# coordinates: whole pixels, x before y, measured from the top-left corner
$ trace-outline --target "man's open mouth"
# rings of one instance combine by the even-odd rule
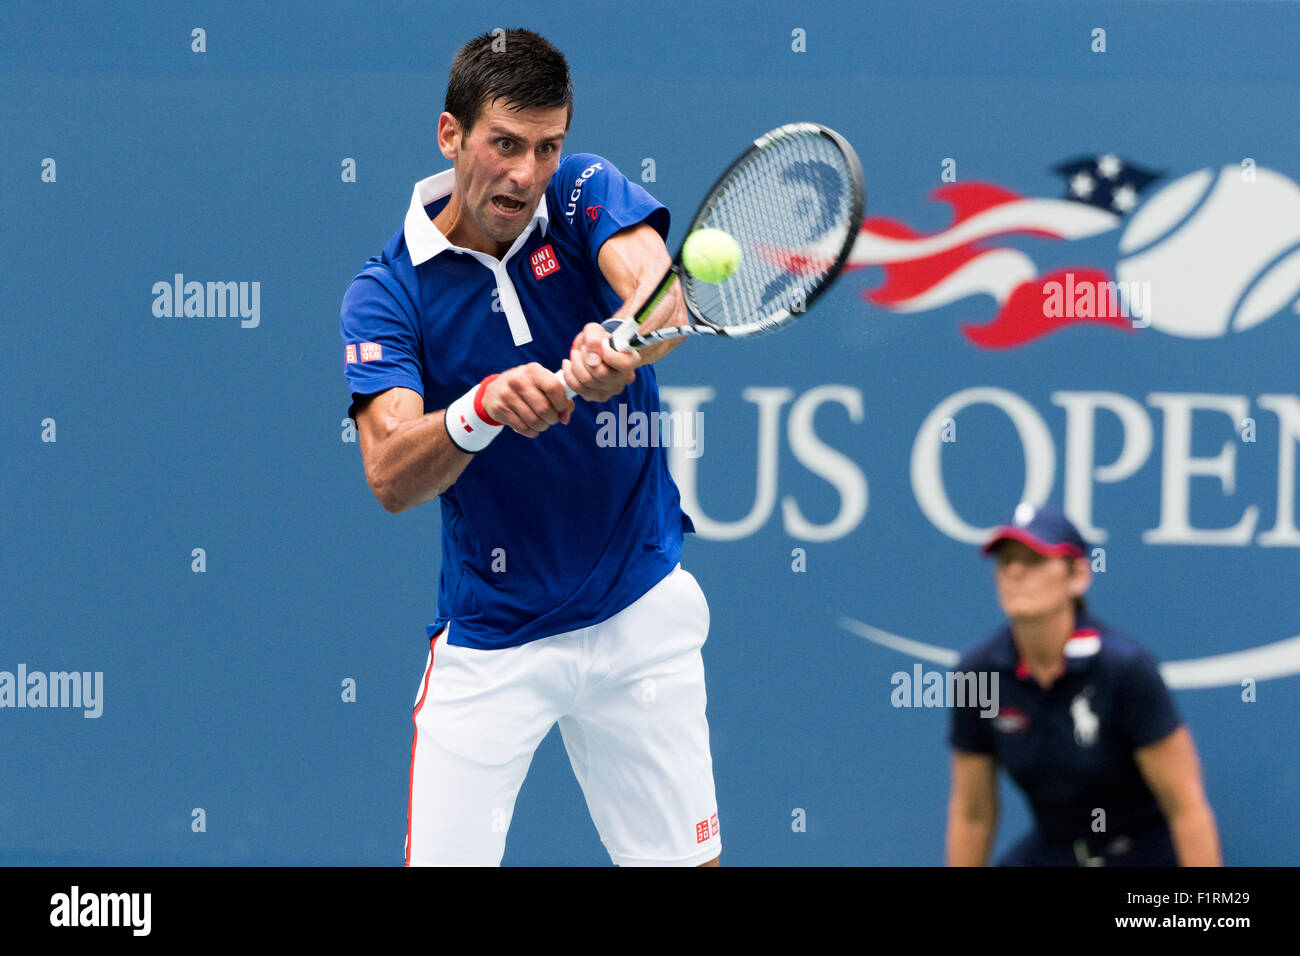
[[[519,211],[524,207],[525,203],[521,200],[502,195],[497,195],[492,198],[493,205],[499,210],[506,213],[515,213]]]

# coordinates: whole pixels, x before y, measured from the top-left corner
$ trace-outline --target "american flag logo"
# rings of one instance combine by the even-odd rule
[[[1015,707],[1002,707],[997,716],[993,718],[994,727],[1002,733],[1015,734],[1024,732],[1028,726],[1029,721],[1027,715]]]
[[[1064,180],[1064,198],[1026,196],[989,182],[950,183],[931,191],[930,200],[948,205],[953,213],[949,226],[927,235],[894,218],[866,217],[845,269],[883,266],[884,284],[863,293],[869,302],[895,312],[910,313],[936,309],[975,295],[992,296],[998,308],[995,317],[985,324],[963,324],[961,330],[968,341],[984,349],[1003,349],[1019,346],[1071,324],[1085,322],[1133,331],[1133,321],[1113,298],[1088,314],[1055,315],[1045,306],[1051,289],[1082,289],[1114,280],[1108,270],[1087,265],[1043,271],[1029,253],[1003,245],[1011,237],[1067,241],[1087,239],[1121,227],[1141,195],[1160,175],[1108,154],[1065,162],[1052,170]]]

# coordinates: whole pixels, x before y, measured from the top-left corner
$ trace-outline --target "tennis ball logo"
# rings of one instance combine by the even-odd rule
[[[1116,276],[1122,282],[1149,282],[1149,314],[1141,319],[1162,332],[1187,338],[1211,338],[1252,328],[1296,302],[1300,294],[1300,187],[1282,174],[1259,168],[1253,181],[1246,181],[1239,166],[1226,166],[1218,171],[1203,169],[1176,180],[1152,196],[1133,216],[1120,239]]]
[[[683,246],[682,254],[683,264],[689,273],[696,278],[709,283],[720,283],[733,274],[740,265],[742,254],[740,246],[732,236],[720,229],[706,228],[697,230],[689,236]]]

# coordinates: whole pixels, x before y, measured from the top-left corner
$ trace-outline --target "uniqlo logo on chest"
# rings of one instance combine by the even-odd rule
[[[353,364],[357,362],[357,350],[355,344],[347,344],[345,352],[345,364]]]
[[[360,362],[379,361],[382,357],[382,349],[380,344],[371,342],[362,342],[360,345]]]
[[[535,276],[539,280],[546,277],[559,269],[559,264],[551,244],[547,244],[534,252],[530,257],[530,263]]]

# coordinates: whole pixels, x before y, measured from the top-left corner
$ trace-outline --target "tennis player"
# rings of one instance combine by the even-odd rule
[[[633,314],[668,268],[668,210],[600,155],[561,155],[574,108],[567,61],[547,40],[525,29],[476,36],[453,59],[437,141],[452,168],[417,183],[402,227],[351,282],[340,310],[345,363],[369,486],[387,511],[399,514],[437,498],[441,511],[441,560],[437,619],[428,627],[429,655],[416,698],[409,787],[407,865],[496,865],[501,861],[515,801],[537,746],[556,722],[592,818],[613,862],[620,865],[716,865],[721,846],[707,725],[701,652],[709,626],[709,608],[698,583],[679,563],[684,532],[692,531],[659,443],[597,441],[597,415],[618,400],[655,423],[660,404],[652,363],[681,341],[630,354],[611,350],[600,321]],[[647,330],[687,321],[681,297],[674,291],[643,324]],[[557,368],[581,401],[567,399]]]
[[[1195,746],[1151,657],[1136,643],[1089,615],[1083,596],[1091,582],[1087,545],[1073,524],[1054,508],[1018,507],[1011,523],[996,530],[982,551],[996,556],[995,583],[1007,625],[961,658],[957,671],[998,674],[998,715],[984,718],[975,707],[954,707],[951,726],[952,776],[946,844],[949,865],[984,865],[991,854],[998,817],[998,767],[1004,765],[1031,805],[1035,827],[1000,860],[1001,865],[1036,866],[1111,865],[1221,865],[1216,826],[1204,792]]]

